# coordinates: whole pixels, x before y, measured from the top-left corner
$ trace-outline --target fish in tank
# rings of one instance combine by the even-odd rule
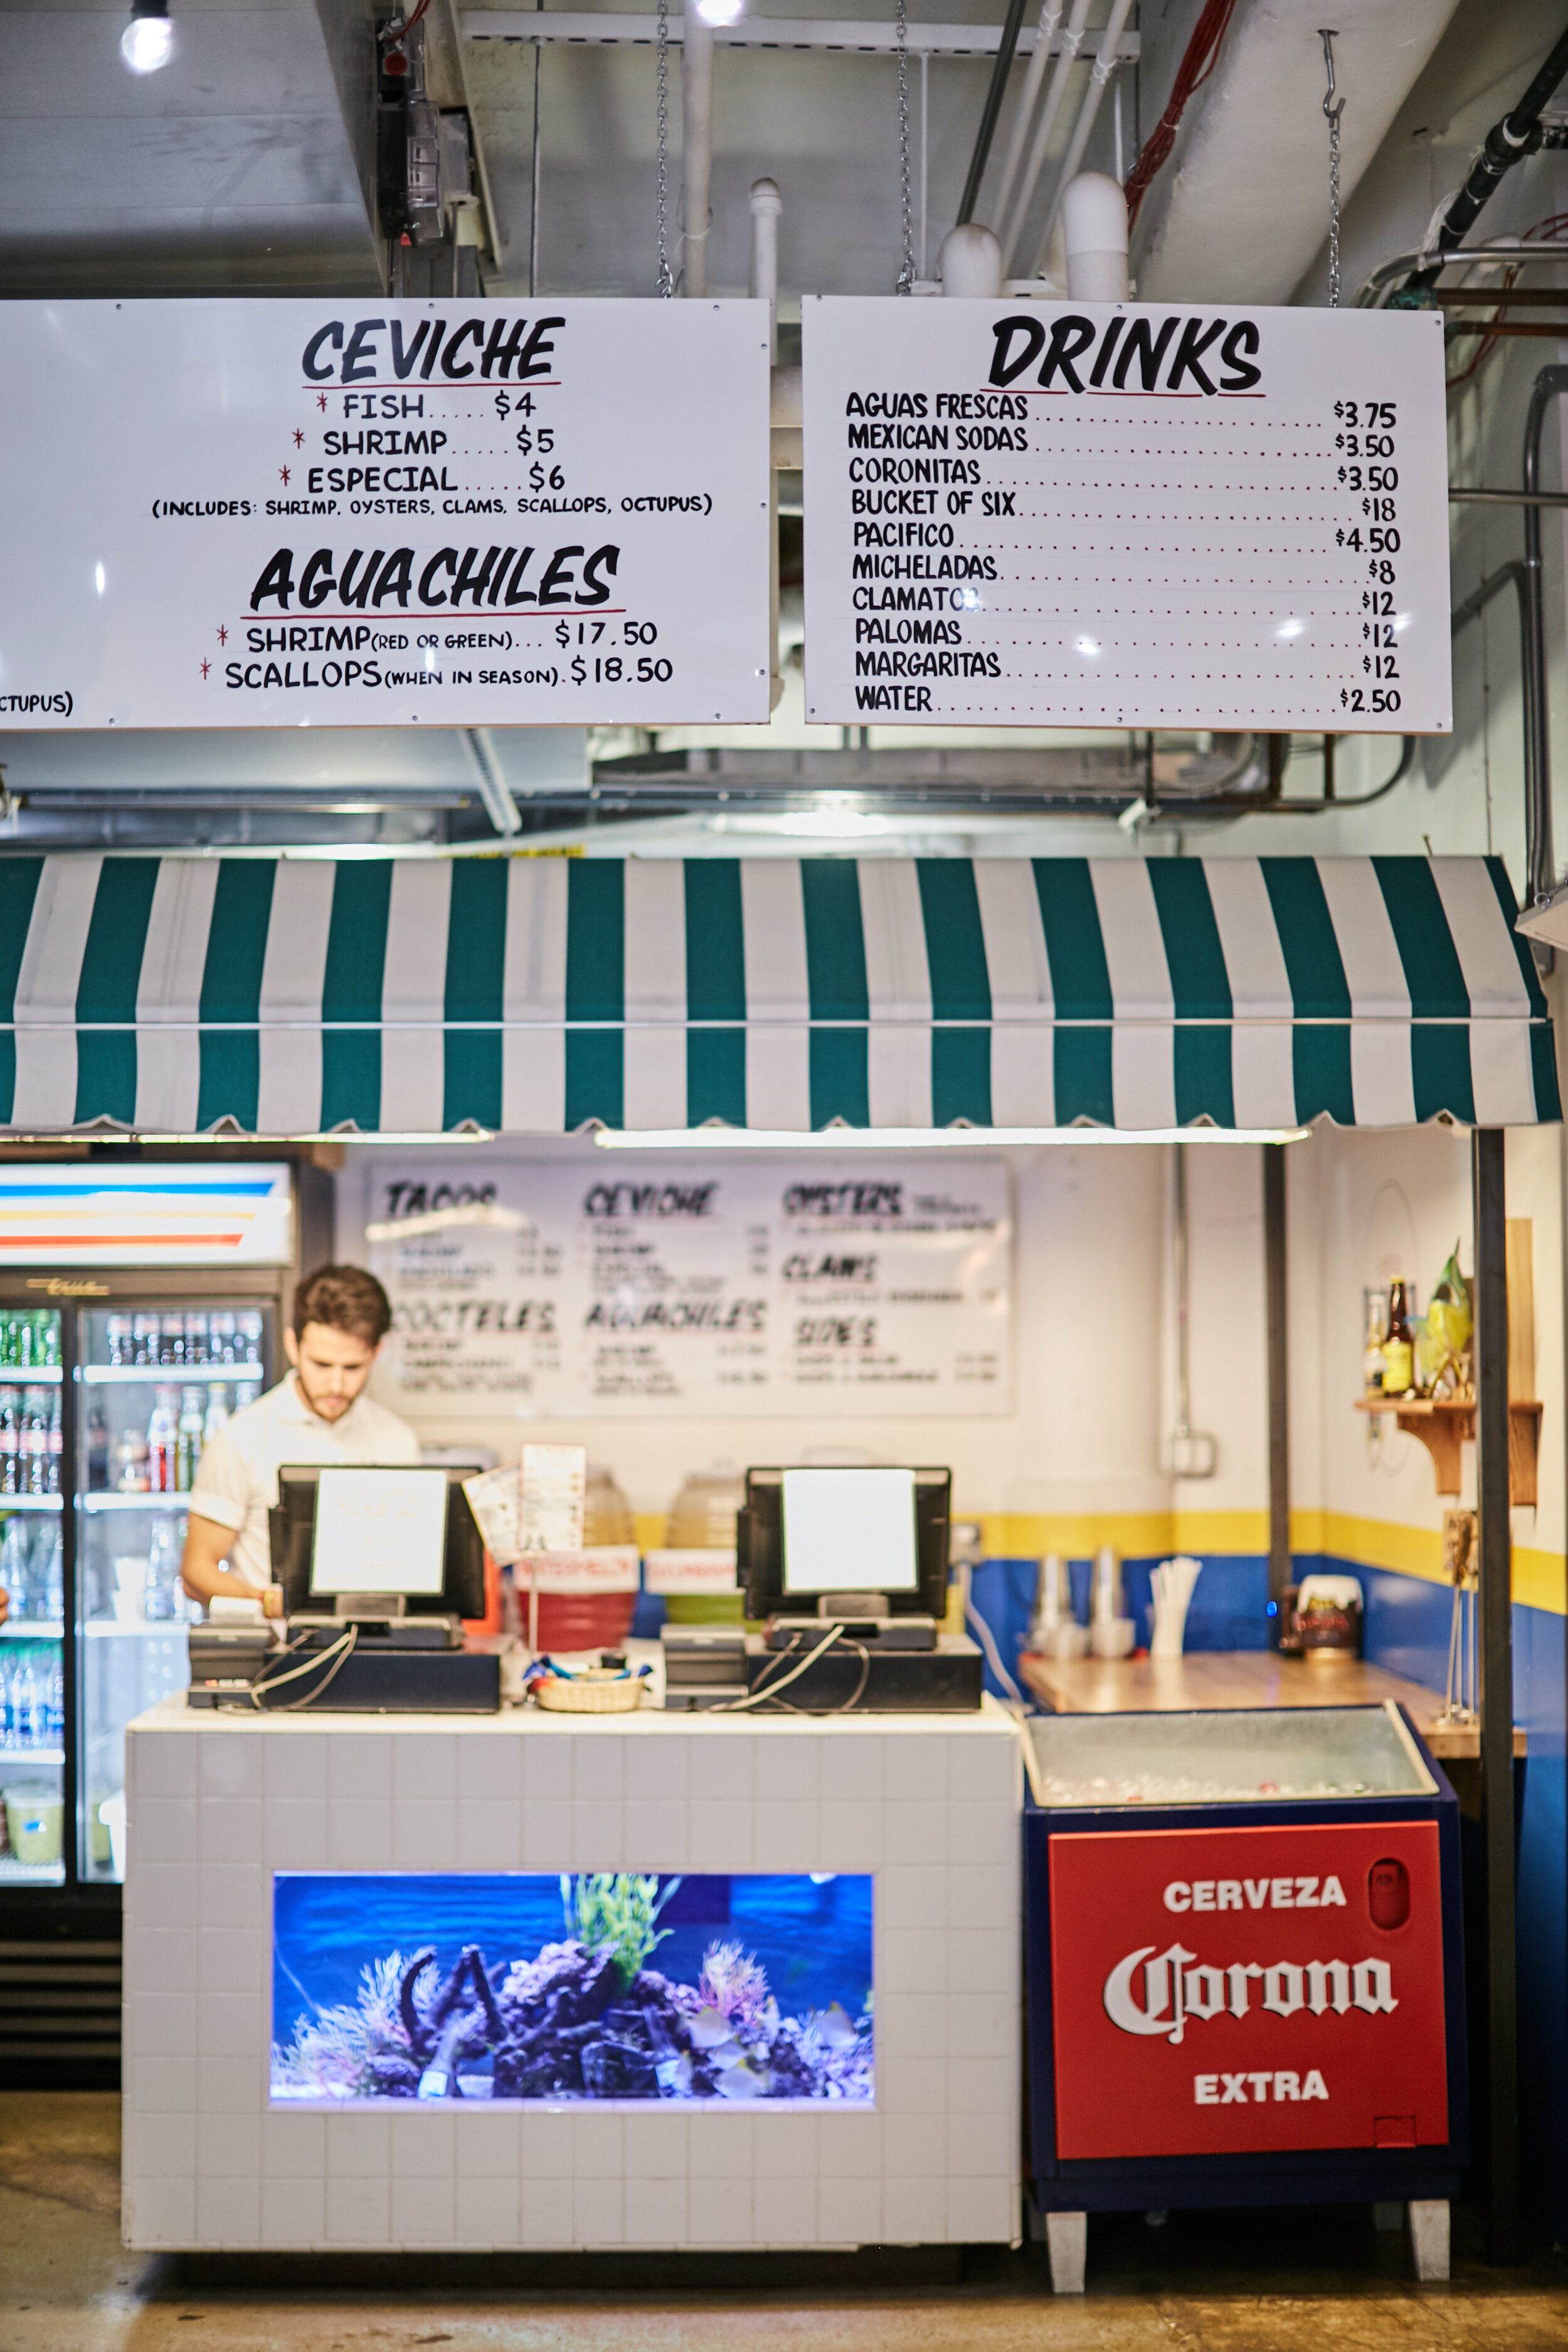
[[[867,1874],[277,1874],[274,1877],[271,2100],[359,2105],[465,2098],[499,2102],[647,2101],[874,2104],[872,1878]]]

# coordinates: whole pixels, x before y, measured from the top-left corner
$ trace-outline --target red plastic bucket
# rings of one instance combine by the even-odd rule
[[[539,1594],[538,1599],[538,1651],[564,1654],[620,1647],[629,1635],[637,1600],[636,1591],[598,1594]],[[525,1590],[518,1593],[521,1620],[526,1640],[531,1599]]]

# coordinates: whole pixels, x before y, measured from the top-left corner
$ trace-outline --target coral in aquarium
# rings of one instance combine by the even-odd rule
[[[870,1995],[855,2019],[838,2003],[784,2015],[760,1960],[737,1939],[708,1943],[696,1984],[673,1981],[647,1962],[669,1932],[656,1924],[681,1882],[616,1873],[563,1881],[568,1935],[532,1954],[489,1967],[478,1945],[468,1943],[444,1975],[433,1947],[387,1954],[362,1970],[357,2004],[316,2009],[274,2051],[273,2095],[284,2098],[351,2099],[481,2097],[497,2099],[871,2100],[874,2057]]]

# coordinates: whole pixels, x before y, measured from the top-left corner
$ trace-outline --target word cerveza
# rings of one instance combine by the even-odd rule
[[[423,319],[407,335],[401,319],[365,318],[347,327],[342,320],[332,320],[312,332],[303,347],[300,369],[308,384],[334,381],[346,384],[377,381],[385,363],[398,381],[439,379],[533,380],[549,378],[554,345],[547,334],[567,323],[562,316],[528,319],[501,314],[469,318],[451,329],[444,319]],[[389,337],[384,352],[378,338]]]
[[[1162,1900],[1169,1912],[1242,1910],[1244,1894],[1247,1908],[1346,1907],[1346,1898],[1337,1875],[1321,1878],[1307,1875],[1237,1880],[1173,1882],[1165,1886]]]
[[[268,603],[280,612],[318,609],[331,600],[357,610],[382,609],[389,601],[396,610],[427,612],[442,606],[505,609],[524,604],[590,606],[605,604],[622,551],[614,544],[598,547],[586,558],[579,579],[573,563],[586,551],[581,543],[556,548],[530,583],[534,547],[440,548],[421,565],[415,549],[351,551],[341,563],[331,549],[318,549],[306,559],[296,576],[294,551],[279,548],[267,562],[251,590],[249,612],[258,615]]]
[[[1205,2023],[1222,2016],[1242,2019],[1248,2014],[1251,1985],[1261,1984],[1260,2008],[1287,2020],[1304,2008],[1316,2017],[1331,2009],[1341,2016],[1353,2007],[1371,2016],[1391,2013],[1397,2007],[1388,1962],[1368,1958],[1349,1965],[1342,1960],[1231,1964],[1224,1968],[1195,1963],[1197,1956],[1177,1944],[1158,1954],[1153,1946],[1142,1947],[1121,1958],[1107,1976],[1102,1991],[1103,2006],[1111,2022],[1129,2034],[1164,2037],[1174,2046],[1183,2042],[1186,2022]],[[1133,1986],[1141,1968],[1143,1983],[1141,2003]]]
[[[1261,381],[1261,370],[1250,363],[1259,346],[1259,331],[1253,321],[1141,315],[1130,320],[1120,314],[1103,321],[1068,312],[1053,317],[1048,327],[1040,318],[1020,313],[994,323],[994,348],[988,381],[998,387],[1014,384],[1039,359],[1037,386],[1079,394],[1109,385],[1112,390],[1175,393],[1187,388],[1208,396],[1248,391]]]

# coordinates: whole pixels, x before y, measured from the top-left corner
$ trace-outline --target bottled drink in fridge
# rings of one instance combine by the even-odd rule
[[[37,1679],[29,1655],[24,1651],[12,1672],[10,1693],[11,1744],[14,1748],[26,1748],[43,1746],[41,1715]]]
[[[176,1492],[177,1420],[172,1390],[159,1387],[147,1431],[148,1488],[154,1493]]]
[[[127,1366],[134,1362],[132,1318],[122,1314],[112,1314],[106,1317],[105,1332],[106,1360],[110,1367]]]
[[[249,1365],[260,1364],[262,1351],[263,1319],[259,1311],[248,1308],[237,1315],[237,1332],[238,1360]]]
[[[194,1486],[204,1439],[203,1395],[199,1389],[189,1387],[184,1389],[176,1438],[176,1492],[190,1493]]]
[[[4,1585],[9,1595],[10,1621],[18,1624],[28,1617],[31,1601],[30,1550],[26,1520],[21,1514],[15,1514],[7,1518],[0,1540],[0,1585]]]
[[[46,1391],[29,1387],[22,1391],[23,1402],[18,1446],[22,1456],[22,1492],[33,1497],[48,1493],[48,1420]]]
[[[65,1719],[63,1668],[57,1663],[47,1677],[45,1744],[53,1748],[62,1748],[64,1745]]]
[[[44,1521],[35,1544],[33,1558],[34,1581],[39,1602],[38,1614],[48,1622],[62,1622],[64,1615],[64,1544],[62,1529],[50,1522]],[[41,1569],[38,1563],[38,1551],[41,1547],[44,1555]]]
[[[211,1388],[203,1423],[202,1441],[204,1446],[211,1441],[217,1430],[226,1425],[229,1418],[226,1383],[215,1383]]]
[[[48,1462],[47,1492],[58,1496],[62,1489],[63,1433],[63,1402],[60,1389],[57,1387],[48,1391],[48,1417],[47,1438]]]
[[[20,1393],[14,1386],[0,1387],[0,1496],[16,1496],[21,1492],[19,1432]]]
[[[154,1365],[160,1360],[160,1340],[159,1319],[156,1314],[143,1313],[132,1318],[132,1362],[138,1366]]]
[[[237,1360],[237,1331],[235,1313],[231,1310],[217,1309],[211,1312],[208,1318],[209,1360],[215,1364],[229,1365]]]
[[[184,1317],[171,1313],[160,1317],[160,1342],[159,1362],[165,1367],[182,1367],[186,1360]]]
[[[260,1392],[259,1383],[255,1381],[243,1381],[237,1384],[235,1408],[237,1412],[242,1410],[258,1402]]]
[[[191,1312],[185,1317],[185,1362],[192,1366],[205,1366],[209,1360],[209,1318],[205,1312]]]

